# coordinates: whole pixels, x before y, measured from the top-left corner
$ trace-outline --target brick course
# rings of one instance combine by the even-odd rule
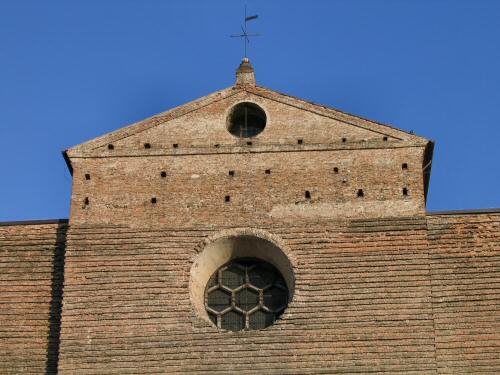
[[[64,259],[64,247],[67,224],[63,223],[43,224],[34,223],[29,225],[24,224],[0,225],[0,374],[28,374],[55,373],[57,369],[59,342],[61,305]]]
[[[500,341],[498,333],[500,329],[499,287],[500,277],[500,213],[480,214],[433,215],[428,218],[429,228],[428,232],[431,261],[431,272],[434,318],[436,331],[436,357],[439,373],[448,374],[488,372],[497,374],[500,369]]]

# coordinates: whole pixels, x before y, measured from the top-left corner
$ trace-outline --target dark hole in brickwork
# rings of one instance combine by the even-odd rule
[[[251,141],[247,141],[246,143],[249,147],[250,145],[251,147],[252,143]]]
[[[174,147],[172,148],[178,148],[178,146],[180,145],[176,144],[171,145]]]
[[[357,193],[357,197],[364,197],[364,194],[363,189],[358,189]]]
[[[234,177],[235,175],[235,171],[231,170],[228,172],[228,173],[230,177]]]
[[[243,102],[236,105],[232,108],[227,120],[227,129],[231,134],[240,138],[246,138],[253,137],[260,133],[264,130],[266,123],[266,115],[262,108],[253,103],[247,102]]]
[[[89,205],[89,199],[90,198],[86,197],[84,199],[84,205],[87,206]]]
[[[107,148],[109,149],[107,150],[113,150],[114,149],[114,145],[112,144],[108,144]]]
[[[344,143],[348,140],[346,138],[342,138],[342,142]]]
[[[408,190],[405,186],[402,190],[402,194],[405,196],[409,195],[408,194]]]
[[[335,174],[338,174],[339,170],[338,167],[334,167],[333,170]]]
[[[408,168],[408,164],[407,163],[403,163],[402,166],[402,168],[403,170],[407,170]]]
[[[157,202],[157,198],[156,197],[152,197],[151,200],[151,202],[152,204],[156,204]]]
[[[167,175],[168,174],[164,171],[160,171],[162,172],[160,174],[162,178],[165,178]]]
[[[384,136],[383,139],[383,141],[388,141],[388,137],[386,136]]]
[[[220,144],[214,144],[215,149],[216,148],[219,148],[220,146]]]
[[[151,144],[149,143],[144,143],[144,148],[146,149],[150,149],[151,148]]]
[[[228,202],[230,202],[230,196],[228,195],[226,197],[225,195],[225,200],[226,204]]]
[[[311,195],[310,191],[305,191],[305,198],[307,199],[311,199]]]
[[[271,170],[270,169],[266,169],[265,172],[265,174],[271,174]]]
[[[303,140],[302,139],[298,139],[297,142],[297,144],[300,144],[298,145],[303,144]]]
[[[91,179],[90,174],[86,173],[88,174],[85,174],[85,178],[86,180],[90,180]]]

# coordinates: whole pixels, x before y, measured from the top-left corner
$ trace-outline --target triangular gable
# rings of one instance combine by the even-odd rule
[[[333,119],[342,123],[382,135],[386,135],[398,140],[412,142],[425,145],[428,140],[390,126],[369,120],[328,107],[324,106],[258,86],[233,86],[188,103],[117,130],[71,148],[66,151],[68,157],[92,154],[96,149],[146,131],[157,126],[202,109],[213,104],[244,92],[289,106],[297,109]]]

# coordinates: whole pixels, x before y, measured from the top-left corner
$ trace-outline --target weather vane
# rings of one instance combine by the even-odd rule
[[[244,33],[236,35],[231,35],[232,38],[243,38],[244,44],[244,57],[247,58],[247,45],[249,44],[250,40],[249,38],[259,36],[259,34],[249,34],[247,31],[247,22],[258,18],[258,15],[247,16],[247,7],[245,3],[245,12],[244,25],[245,26],[241,25],[242,32]]]

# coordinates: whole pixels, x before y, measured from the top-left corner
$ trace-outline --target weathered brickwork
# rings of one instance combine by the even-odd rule
[[[217,231],[209,228],[193,230],[170,228],[143,229],[100,227],[72,227],[68,239],[60,371],[68,374],[77,369],[81,373],[128,373],[153,372],[197,373],[208,372],[229,374],[238,371],[246,373],[357,373],[380,372],[429,373],[435,372],[434,329],[432,315],[430,273],[425,218],[408,218],[389,220],[311,223],[306,226],[276,226],[260,228],[282,239],[294,263],[296,282],[294,299],[278,323],[262,331],[220,332],[208,322],[197,317],[193,310],[188,289],[190,267],[202,242]]]
[[[177,226],[242,225],[279,222],[293,223],[298,221],[337,218],[423,215],[425,211],[422,174],[422,148],[411,148],[272,152],[256,152],[202,155],[96,158],[77,159],[73,162],[74,178],[71,224],[122,224],[139,226],[158,225]],[[363,189],[363,197],[358,197],[359,189]],[[409,169],[401,169],[404,162]],[[306,191],[310,192],[310,198],[306,198]],[[408,195],[402,194],[405,187]],[[157,203],[150,202],[153,197]],[[85,180],[85,174],[91,177]]]
[[[407,145],[426,145],[426,139],[396,129],[335,110],[298,99],[258,86],[235,86],[205,97],[85,143],[68,149],[69,158],[77,157],[158,154],[163,154],[168,151],[186,153],[190,152],[195,153],[207,152],[214,148],[225,148],[245,145],[249,139],[241,139],[233,136],[227,130],[227,116],[233,106],[238,103],[248,101],[258,104],[266,112],[267,124],[263,132],[251,139],[254,146],[282,146],[278,151],[286,150],[287,146],[296,145],[298,140],[302,138],[304,146],[313,146],[329,145],[345,148],[356,145],[361,146],[373,145],[379,148],[400,147]],[[151,148],[144,150],[144,143],[149,143]],[[109,143],[113,145],[112,151],[108,147]]]
[[[499,293],[500,273],[500,213],[481,214],[432,215],[428,218],[429,228],[429,250],[431,262],[432,293],[436,335],[436,356],[439,373],[445,374],[472,373],[500,373],[500,297]]]
[[[433,144],[422,137],[257,86],[252,67],[247,60],[239,67],[237,85],[66,150],[65,158],[74,176],[69,224],[0,225],[0,335],[0,373],[113,374],[176,373],[202,374],[455,374],[500,373],[499,304],[500,212],[427,214],[425,206]],[[205,284],[195,271],[211,276],[201,260],[218,270],[216,259],[234,259],[227,241],[216,247],[217,240],[254,235],[273,244],[254,251],[266,261],[285,259],[289,272],[284,276],[292,297],[281,319],[265,329],[234,332],[217,329],[205,313]],[[227,117],[234,105],[249,101],[266,112],[266,128],[254,138],[237,138],[227,131]],[[283,258],[267,256],[276,247]],[[65,294],[61,310],[62,282]]]
[[[61,305],[61,297],[63,278],[64,246],[67,223],[23,225],[22,224],[0,225],[0,374],[49,374],[56,373],[58,357]]]
[[[430,155],[428,151],[432,144],[426,139],[383,125],[269,90],[253,84],[232,87],[70,149],[66,153],[74,174],[71,215],[71,224],[121,224],[136,226],[160,225],[186,227],[199,226],[266,224],[352,217],[365,218],[424,215],[426,180]],[[244,102],[251,102],[260,106],[266,114],[267,122],[264,131],[252,138],[235,137],[227,131],[228,114],[235,105]]]

